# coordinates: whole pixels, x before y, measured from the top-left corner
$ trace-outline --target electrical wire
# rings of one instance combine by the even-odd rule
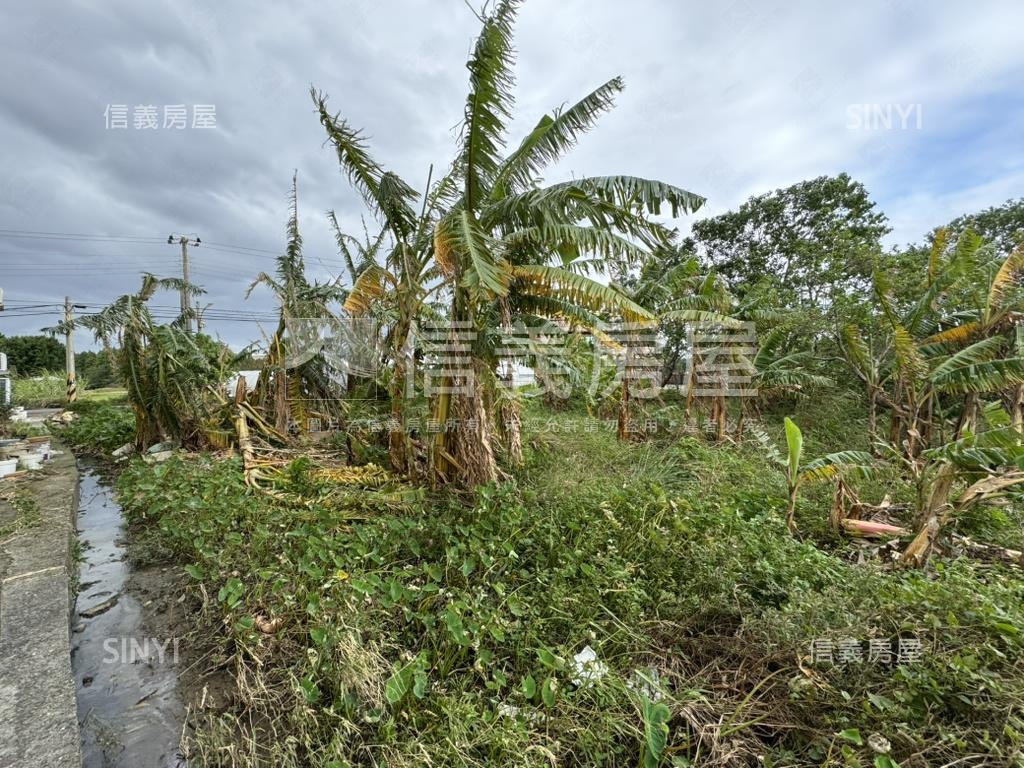
[[[101,235],[81,233],[72,233],[9,229],[0,228],[0,237],[31,240],[65,240],[89,242],[100,242],[134,244],[147,244],[156,245],[167,244],[167,238],[151,236],[117,235]],[[215,250],[237,253],[243,255],[267,254],[269,258],[276,258],[280,251],[240,245],[210,242],[200,242],[196,247],[208,246]]]
[[[0,251],[0,257],[24,257],[63,256],[78,259],[75,263],[16,263],[3,265],[3,272],[20,278],[64,276],[73,277],[103,276],[116,277],[122,275],[146,273],[161,270],[178,270],[181,264],[172,257],[154,255],[134,256],[128,254],[48,252],[40,251]],[[167,245],[167,239],[161,236],[109,235],[0,228],[0,238],[27,241],[39,240],[64,242],[103,243],[114,245]],[[226,243],[207,241],[195,245],[192,251],[194,274],[208,278],[245,279],[228,265],[210,265],[199,260],[206,250],[228,254],[275,261],[281,251]],[[204,321],[221,322],[270,323],[278,321],[279,314],[254,310],[217,309],[211,308],[202,312]],[[10,300],[5,303],[10,308],[0,313],[0,319],[61,315],[64,303],[34,303],[30,300]],[[181,313],[174,305],[149,305],[153,319],[176,319]],[[95,264],[83,263],[81,259],[103,259],[105,263]],[[78,304],[86,308],[103,308],[103,304]],[[331,269],[319,258],[321,267],[329,273]],[[341,257],[327,257],[340,261]]]

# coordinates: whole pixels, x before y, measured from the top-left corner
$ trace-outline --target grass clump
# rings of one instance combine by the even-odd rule
[[[0,542],[21,533],[26,530],[34,528],[42,524],[42,518],[38,504],[33,494],[21,484],[14,487],[0,497]]]
[[[13,382],[12,401],[29,409],[63,406],[67,401],[67,387],[65,374],[60,372],[43,372],[36,376],[15,378]],[[86,389],[89,383],[79,378],[78,385],[80,390]]]

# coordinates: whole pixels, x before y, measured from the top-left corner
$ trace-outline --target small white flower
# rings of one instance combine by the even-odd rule
[[[587,644],[573,659],[573,683],[578,686],[582,686],[586,684],[600,679],[608,673],[608,666],[597,659],[597,653]]]

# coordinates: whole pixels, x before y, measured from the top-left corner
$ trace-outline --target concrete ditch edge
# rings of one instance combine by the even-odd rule
[[[48,463],[38,476],[17,481],[29,489],[38,506],[39,522],[0,541],[0,768],[80,768],[81,754],[75,682],[72,672],[70,622],[75,600],[71,590],[77,568],[74,545],[79,497],[78,474],[73,454],[67,452]]]

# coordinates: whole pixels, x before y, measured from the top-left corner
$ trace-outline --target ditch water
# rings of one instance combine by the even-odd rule
[[[153,636],[147,632],[143,601],[132,591],[131,568],[127,559],[123,514],[111,487],[90,463],[80,462],[80,503],[77,520],[82,558],[79,570],[80,587],[72,627],[72,666],[76,681],[84,768],[178,768],[187,764],[178,751],[185,714],[178,690],[178,647],[175,638]]]

